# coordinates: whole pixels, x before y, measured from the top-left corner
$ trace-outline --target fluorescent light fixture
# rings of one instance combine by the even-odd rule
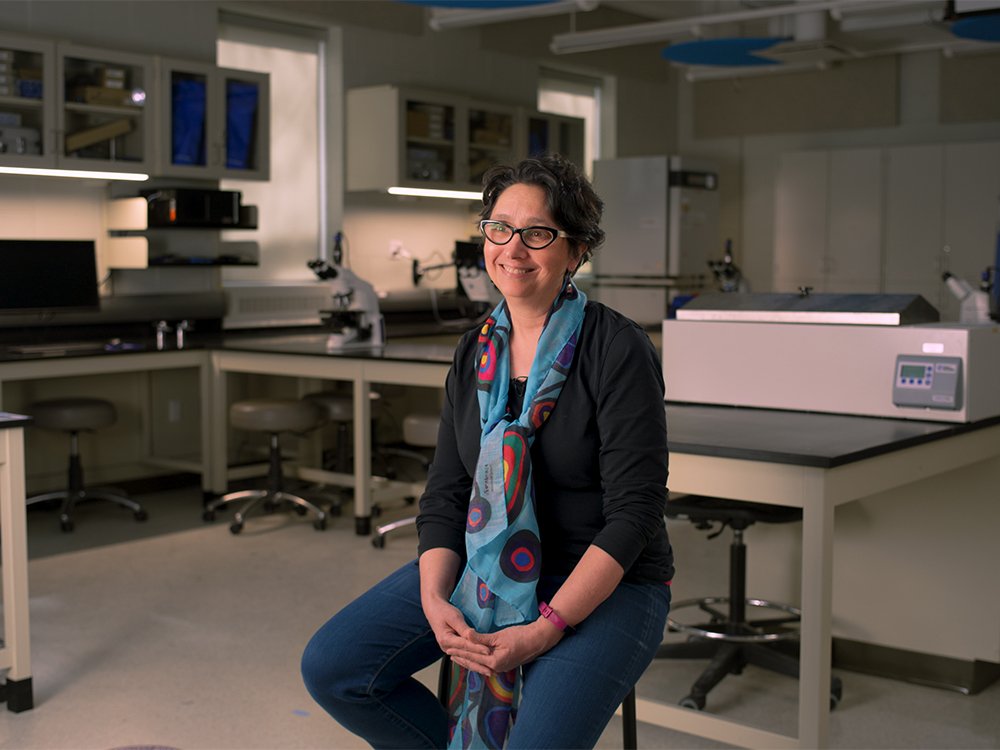
[[[700,36],[704,26],[719,24],[749,21],[821,11],[839,11],[850,8],[857,8],[873,2],[870,0],[816,0],[809,2],[784,4],[734,11],[694,16],[665,21],[626,25],[590,31],[559,34],[553,37],[549,50],[556,54],[564,54],[590,51]]]
[[[430,29],[443,30],[534,18],[595,9],[599,4],[599,0],[554,0],[554,1],[528,5],[512,4],[508,7],[485,8],[481,9],[469,8],[435,8],[432,12],[429,22]]]
[[[149,179],[149,175],[141,173],[81,170],[57,169],[18,167],[6,167],[0,166],[0,174],[10,174],[40,176],[67,177],[74,178],[137,181],[145,181]]]
[[[422,197],[433,197],[472,200],[482,200],[482,192],[439,189],[402,187],[394,186],[387,189],[388,193],[394,195]]]

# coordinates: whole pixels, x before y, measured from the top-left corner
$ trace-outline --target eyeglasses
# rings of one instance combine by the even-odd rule
[[[570,237],[565,231],[543,226],[532,226],[520,228],[516,228],[504,222],[491,220],[482,220],[479,225],[480,231],[486,239],[497,245],[504,245],[510,242],[515,234],[520,235],[522,243],[530,249],[538,250],[546,248],[554,242],[559,237]]]

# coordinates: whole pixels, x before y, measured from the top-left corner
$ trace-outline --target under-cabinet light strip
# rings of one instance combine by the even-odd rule
[[[40,176],[48,176],[93,179],[121,180],[134,181],[145,181],[149,179],[149,174],[139,173],[100,171],[55,169],[20,167],[6,167],[0,166],[0,174],[10,174]]]
[[[397,187],[394,186],[387,189],[388,194],[397,195],[424,197],[433,197],[472,200],[482,200],[482,192],[423,188]]]

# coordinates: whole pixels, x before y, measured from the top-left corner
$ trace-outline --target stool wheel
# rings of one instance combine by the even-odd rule
[[[326,529],[327,526],[325,517],[314,521],[313,524],[314,529],[318,531],[322,531]]]
[[[68,533],[73,531],[75,527],[73,521],[68,519],[60,519],[60,528],[62,532]]]
[[[140,511],[135,511],[134,516],[136,521],[141,522],[148,520],[148,516],[147,512],[143,510],[138,510]]]
[[[383,549],[386,544],[386,540],[385,536],[381,535],[374,535],[371,540],[372,546],[378,549]]]
[[[216,516],[215,511],[205,510],[202,515],[203,521],[208,522],[213,522],[216,520]]]
[[[243,527],[243,523],[239,522],[233,522],[230,526],[230,532],[234,535],[238,535],[242,531]]]
[[[832,682],[830,700],[830,710],[832,711],[836,709],[842,697],[842,681],[837,677],[833,677]]]
[[[679,706],[686,708],[699,711],[703,710],[706,704],[706,700],[705,696],[687,695],[679,701]]]

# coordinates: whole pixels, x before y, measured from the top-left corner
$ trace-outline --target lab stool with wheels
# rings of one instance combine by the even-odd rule
[[[790,605],[746,597],[746,563],[747,549],[743,538],[744,530],[756,523],[786,523],[802,520],[801,509],[760,503],[751,503],[691,495],[668,499],[665,513],[668,518],[690,520],[698,528],[713,531],[708,538],[719,536],[727,525],[731,528],[729,596],[679,600],[672,605],[668,625],[671,631],[688,633],[688,642],[661,645],[655,658],[710,659],[709,664],[679,703],[685,707],[700,710],[705,709],[707,693],[729,674],[740,674],[746,665],[754,665],[795,678],[799,678],[799,662],[794,650],[781,647],[798,644],[800,611]],[[708,620],[694,624],[680,622],[674,617],[679,610],[696,607],[708,616]],[[842,684],[838,677],[832,676],[830,690],[830,708],[836,707],[842,695]],[[750,619],[748,610],[773,616]]]
[[[233,427],[242,430],[269,433],[269,471],[266,489],[244,490],[225,494],[206,506],[203,515],[204,521],[214,521],[216,510],[232,502],[246,501],[235,514],[229,530],[234,534],[242,532],[248,512],[262,503],[267,511],[274,510],[282,502],[291,503],[298,514],[303,515],[309,511],[315,512],[314,529],[322,530],[326,529],[327,513],[313,503],[285,490],[279,439],[282,433],[304,433],[323,424],[323,414],[317,406],[309,401],[292,399],[253,399],[234,402],[230,408],[230,422]]]
[[[411,459],[419,465],[425,474],[429,470],[430,462],[425,454],[417,449],[435,449],[437,442],[437,432],[441,416],[434,414],[410,414],[404,418],[402,428],[404,444],[409,447],[385,449],[386,454]],[[390,532],[416,523],[416,515],[376,526],[372,541],[373,546],[380,548],[385,547],[386,535]],[[416,497],[407,497],[407,503],[415,503]]]
[[[145,521],[148,517],[141,505],[117,490],[85,488],[78,438],[80,432],[97,430],[114,424],[117,420],[117,413],[113,403],[104,399],[80,397],[53,399],[33,403],[27,410],[34,419],[35,426],[45,429],[66,432],[70,437],[70,447],[67,489],[33,496],[27,499],[27,505],[54,500],[63,500],[59,516],[61,531],[69,532],[74,529],[73,514],[78,501],[93,499],[109,501],[132,511],[137,521]]]
[[[623,750],[637,750],[636,701],[634,686],[626,696],[621,705],[622,712]],[[439,668],[437,696],[439,701],[446,710],[450,710],[450,687],[457,674],[458,666],[454,665],[449,656],[445,655],[441,660]]]
[[[326,422],[334,426],[336,433],[336,446],[329,456],[324,455],[324,469],[345,474],[353,474],[354,469],[352,460],[353,442],[353,398],[334,389],[307,393],[302,399],[315,403],[323,412]],[[371,421],[372,456],[373,460],[380,460],[385,464],[385,458],[375,438],[375,425],[377,421],[373,414]],[[373,407],[380,401],[382,395],[373,389],[369,394],[369,400]]]

